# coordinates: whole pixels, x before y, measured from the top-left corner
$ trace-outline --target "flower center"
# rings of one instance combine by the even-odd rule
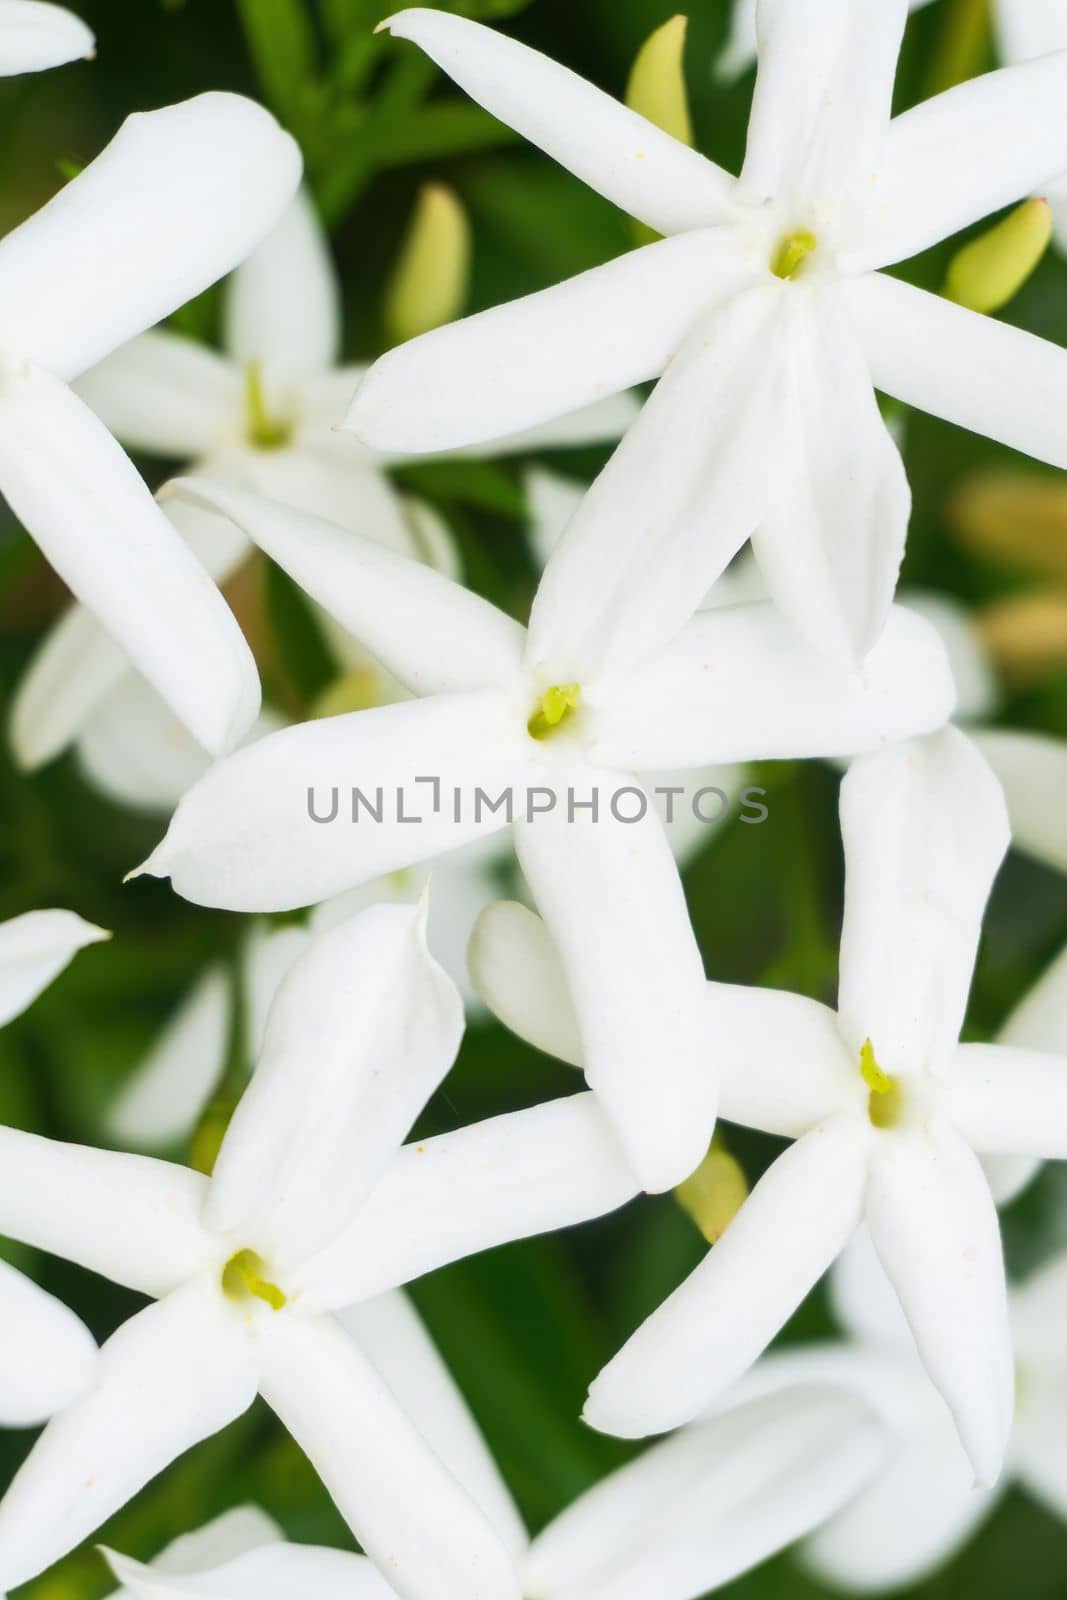
[[[245,370],[245,398],[248,436],[249,440],[256,448],[270,450],[283,448],[291,441],[292,429],[289,424],[272,416],[267,402],[263,377],[262,364],[258,359],[249,361]]]
[[[542,695],[527,724],[529,734],[535,739],[543,740],[555,733],[575,711],[579,704],[581,691],[578,683],[552,686]]]
[[[274,1284],[265,1279],[266,1264],[256,1252],[246,1248],[235,1253],[224,1266],[221,1277],[222,1290],[230,1299],[239,1300],[251,1297],[264,1301],[274,1312],[283,1309],[287,1303],[287,1296]]]
[[[774,275],[783,280],[793,279],[800,273],[806,260],[817,249],[817,240],[814,234],[808,230],[801,230],[784,236],[779,243],[771,262],[771,270]]]
[[[876,1060],[872,1042],[869,1037],[860,1049],[860,1073],[870,1092],[868,1099],[868,1113],[870,1121],[876,1128],[885,1129],[895,1127],[900,1121],[903,1111],[903,1091],[899,1079],[885,1073]]]

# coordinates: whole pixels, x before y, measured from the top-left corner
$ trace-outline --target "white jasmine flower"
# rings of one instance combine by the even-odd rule
[[[496,836],[447,853],[429,865],[392,873],[316,906],[304,927],[292,924],[274,928],[256,921],[244,939],[237,982],[222,964],[209,965],[199,976],[144,1056],[133,1068],[108,1116],[109,1133],[119,1144],[145,1150],[162,1149],[190,1136],[224,1073],[237,1016],[241,1015],[250,1062],[259,1056],[272,998],[287,972],[322,934],[374,903],[409,904],[419,901],[432,879],[433,892],[428,901],[428,942],[431,951],[461,991],[469,1018],[479,1016],[484,1006],[468,980],[466,950],[476,919],[498,897],[500,868],[512,854],[507,840]]]
[[[260,693],[254,664],[232,615],[196,560],[175,535],[121,447],[67,384],[132,335],[155,322],[232,268],[273,225],[300,178],[300,152],[266,111],[239,96],[210,93],[182,104],[128,119],[107,149],[39,212],[0,242],[0,491],[58,573],[206,746],[216,752],[231,745],[254,719]]]
[[[1067,1256],[1060,1252],[1009,1291],[1009,1315],[1017,1374],[1015,1415],[1004,1471],[995,1490],[978,1485],[948,1411],[920,1365],[897,1297],[880,1264],[866,1229],[861,1229],[836,1265],[830,1281],[834,1307],[850,1341],[788,1347],[758,1364],[737,1391],[744,1397],[793,1390],[800,1384],[843,1385],[880,1417],[888,1447],[884,1464],[846,1505],[806,1542],[802,1558],[820,1579],[845,1590],[862,1593],[887,1591],[915,1584],[945,1565],[991,1514],[1013,1483],[1018,1483],[1059,1518],[1067,1520],[1067,1490],[1062,1447],[1067,1367],[1059,1335],[1067,1302]]]
[[[80,58],[91,59],[95,52],[95,40],[92,32],[82,20],[66,8],[39,0],[0,0],[0,76],[10,76],[25,72],[35,72],[69,63]]]
[[[748,1570],[831,1515],[864,1485],[882,1459],[884,1443],[875,1412],[845,1386],[809,1383],[756,1398],[681,1433],[602,1481],[561,1514],[534,1542],[521,1564],[523,1591],[532,1600],[693,1600]],[[166,1571],[108,1554],[114,1570],[135,1600],[189,1600],[206,1592],[222,1600],[244,1600],[245,1594],[352,1596],[391,1600],[394,1592],[363,1557],[284,1543],[269,1523],[261,1528],[249,1521],[235,1530],[247,1538],[250,1549],[235,1553],[232,1528],[212,1525],[193,1536],[200,1559],[191,1569],[189,1544],[181,1551],[182,1571],[175,1574],[168,1550]],[[228,1542],[213,1561],[210,1546]]]
[[[0,1363],[0,1424],[12,1427],[36,1426],[82,1394],[92,1378],[97,1348],[87,1328],[73,1312],[7,1263],[0,1261],[0,1315],[4,1328],[3,1359]],[[0,923],[0,1026],[6,1025],[26,1009],[59,974],[79,950],[111,936],[67,910],[39,910]]]
[[[312,903],[511,826],[520,866],[563,952],[582,1023],[586,1069],[645,1186],[658,1191],[682,1180],[705,1155],[715,1116],[716,1084],[708,1070],[703,974],[676,866],[639,774],[738,760],[866,749],[944,721],[953,696],[941,645],[923,623],[899,611],[861,678],[843,673],[801,641],[769,604],[704,613],[641,670],[628,672],[590,654],[581,637],[584,593],[549,608],[537,600],[531,632],[442,575],[316,519],[224,487],[190,481],[181,492],[230,515],[419,698],[288,729],[217,765],[182,799],[165,839],[142,870],[165,877],[189,900],[246,910],[278,910]],[[347,789],[355,783],[379,807],[370,817]]]
[[[999,1473],[1013,1413],[1013,1380],[1000,1242],[994,1202],[976,1156],[985,1152],[1050,1157],[1067,1155],[1067,1069],[1063,1058],[1002,1045],[958,1044],[986,897],[1009,840],[1004,803],[995,779],[961,732],[950,730],[854,764],[842,786],[841,813],[847,873],[838,1013],[796,995],[730,988],[713,989],[711,1011],[726,1038],[723,1116],[797,1141],[766,1173],[708,1258],[629,1341],[592,1385],[586,1416],[597,1426],[632,1437],[678,1425],[708,1405],[765,1347],[865,1217],[906,1314],[921,1360],[951,1410],[978,1480],[991,1485]]]
[[[249,488],[333,521],[385,546],[429,561],[455,575],[459,564],[450,530],[426,503],[397,493],[387,477],[388,457],[367,450],[335,427],[364,368],[341,363],[341,289],[327,240],[307,194],[301,191],[271,234],[236,272],[227,287],[221,354],[166,329],[143,333],[81,377],[76,391],[126,446],[188,463],[205,476]],[[124,770],[133,766],[133,794],[146,787],[149,804],[171,808],[196,772],[207,766],[205,751],[168,727],[163,741],[163,710],[108,633],[75,605],[44,640],[19,687],[12,710],[11,737],[20,764],[31,770],[54,758],[77,740],[83,763],[106,784],[114,769],[122,798]],[[637,414],[635,399],[621,394],[551,425],[497,443],[495,454],[616,440]],[[253,544],[217,518],[199,516],[179,508],[180,531],[217,584],[226,585],[253,552]],[[134,718],[139,735],[156,736],[141,758],[125,724]],[[344,657],[351,644],[334,638]]]
[[[335,1314],[471,1251],[611,1210],[636,1190],[592,1097],[583,1095],[400,1148],[404,1132],[447,1072],[461,1040],[462,1006],[455,988],[425,950],[422,910],[381,906],[334,930],[291,970],[274,1000],[258,1069],[232,1120],[210,1180],[184,1167],[0,1130],[0,1231],[79,1263],[158,1301],[121,1327],[101,1350],[93,1388],[44,1431],[0,1505],[0,1583],[5,1589],[26,1581],[78,1544],[175,1457],[240,1415],[260,1392],[308,1454],[359,1540],[402,1596],[419,1600],[518,1600],[509,1532],[501,1532],[499,1498],[484,1510],[468,1469],[443,1465],[439,1418],[421,1434],[361,1344],[370,1335],[357,1319],[354,1339]],[[380,1340],[397,1341],[395,1318]]]
[[[738,180],[546,57],[475,23],[431,9],[405,10],[387,24],[393,35],[412,39],[480,103],[665,238],[559,286],[426,335],[376,362],[357,393],[347,424],[375,449],[430,451],[468,444],[543,420],[641,380],[665,376],[569,528],[553,582],[585,597],[590,638],[611,627],[621,591],[643,617],[647,652],[675,631],[750,533],[773,597],[819,646],[853,662],[878,638],[895,588],[910,507],[901,459],[879,414],[873,388],[1060,466],[1067,466],[1067,352],[1039,338],[964,310],[878,271],[917,253],[1067,169],[1067,54],[1000,71],[939,96],[890,122],[890,99],[907,0],[762,0],[760,67],[743,170]]]

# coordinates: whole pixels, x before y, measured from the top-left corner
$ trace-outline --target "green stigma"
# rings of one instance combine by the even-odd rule
[[[869,1037],[863,1043],[860,1054],[860,1069],[862,1078],[869,1088],[868,1113],[872,1125],[881,1129],[892,1128],[898,1124],[903,1110],[903,1097],[901,1085],[898,1079],[884,1072],[876,1060],[872,1042]]]
[[[783,280],[792,279],[797,275],[807,257],[815,251],[817,244],[816,236],[808,230],[802,230],[786,236],[781,241],[771,263],[771,270],[774,275]]]
[[[262,1275],[266,1263],[252,1249],[242,1249],[232,1256],[223,1269],[221,1280],[223,1292],[233,1299],[242,1299],[250,1295],[262,1301],[275,1311],[283,1309],[287,1303],[287,1297],[276,1285],[264,1279]]]
[[[537,707],[528,722],[528,732],[535,740],[549,737],[577,708],[580,698],[580,684],[553,685],[542,695]]]
[[[264,450],[279,449],[288,444],[291,436],[290,427],[272,417],[267,403],[263,378],[262,363],[257,359],[248,362],[245,371],[245,399],[249,441],[257,447]]]

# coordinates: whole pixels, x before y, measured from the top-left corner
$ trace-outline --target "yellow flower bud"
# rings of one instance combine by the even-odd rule
[[[1014,209],[1008,216],[958,251],[949,265],[943,291],[947,298],[976,312],[994,313],[1012,299],[1038,265],[1051,239],[1053,226],[1051,207],[1045,199],[1030,199]]]
[[[674,1190],[675,1197],[681,1207],[692,1219],[709,1244],[713,1244],[721,1237],[748,1196],[748,1184],[743,1168],[725,1147],[718,1133],[700,1166]]]
[[[979,612],[974,619],[978,633],[989,655],[1012,686],[1019,691],[1035,687],[1067,668],[1067,594],[1054,591],[1037,591],[1009,597],[991,604]]]
[[[976,473],[955,493],[947,508],[948,522],[955,537],[967,550],[1067,584],[1067,479],[1034,471],[1002,469]]]
[[[945,0],[945,4],[937,9],[941,14],[941,25],[931,57],[931,63],[925,79],[923,98],[932,97],[976,76],[985,71],[992,51],[992,24],[990,0]]]
[[[688,18],[680,13],[653,31],[639,50],[632,67],[625,96],[626,105],[681,142],[690,146],[693,142],[693,130],[684,75],[683,60]]]
[[[462,311],[468,293],[470,262],[470,226],[465,210],[456,195],[444,185],[433,183],[422,187],[386,294],[383,318],[390,343],[400,343],[455,319]]]

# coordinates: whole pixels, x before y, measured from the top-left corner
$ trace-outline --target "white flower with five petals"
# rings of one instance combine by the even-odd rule
[[[725,1118],[797,1141],[772,1164],[705,1261],[646,1322],[592,1384],[586,1415],[595,1425],[630,1437],[660,1431],[690,1419],[751,1365],[865,1218],[904,1309],[920,1358],[951,1411],[979,1481],[995,1483],[1010,1433],[1014,1396],[1003,1265],[995,1206],[978,1153],[1067,1157],[1067,1063],[1063,1058],[1002,1045],[958,1044],[986,898],[1009,841],[1005,804],[995,778],[961,732],[950,730],[855,763],[842,785],[841,820],[847,862],[838,1013],[793,994],[712,986],[708,995],[724,1044],[722,1110]]]
[[[0,491],[66,584],[109,632],[207,748],[217,752],[232,745],[253,721],[260,698],[255,664],[231,613],[202,568],[165,519],[127,455],[68,384],[118,345],[169,313],[228,271],[272,228],[297,186],[302,161],[294,143],[262,108],[238,96],[210,92],[185,103],[129,118],[105,151],[37,213],[0,243]]]
[[[450,1067],[462,1033],[462,1005],[453,984],[425,951],[422,909],[377,906],[323,938],[290,972],[274,1000],[258,1068],[225,1136],[211,1179],[170,1163],[65,1144],[0,1128],[0,1232],[89,1267],[159,1302],[133,1316],[102,1348],[89,1392],[45,1429],[0,1504],[0,1583],[5,1589],[26,1581],[79,1543],[173,1459],[241,1414],[260,1392],[307,1452],[357,1536],[405,1600],[507,1600],[518,1593],[513,1573],[515,1528],[502,1531],[499,1503],[483,1512],[483,1491],[442,1464],[439,1425],[421,1434],[361,1344],[375,1335],[355,1307],[435,1267],[493,1244],[600,1215],[630,1199],[637,1188],[591,1095],[581,1095],[399,1148],[404,1132]],[[396,1317],[376,1342],[396,1346]]]
[[[388,459],[367,450],[335,427],[364,368],[341,363],[341,289],[329,246],[309,197],[301,190],[273,232],[237,270],[226,287],[221,354],[169,330],[153,329],[124,346],[79,379],[76,390],[126,447],[197,465],[197,473],[248,488],[326,518],[392,549],[418,557],[456,576],[460,567],[451,532],[429,505],[392,487]],[[22,767],[38,768],[75,742],[88,777],[121,801],[169,810],[208,763],[205,751],[182,727],[108,633],[78,605],[45,637],[19,687],[12,708],[11,739]],[[498,443],[494,454],[615,441],[636,415],[636,401],[620,394],[557,423]],[[234,580],[255,548],[232,525],[172,503],[167,512],[214,582],[223,588]],[[329,646],[352,668],[364,665],[357,647],[326,619]]]
[[[902,460],[879,414],[873,387],[1059,466],[1067,466],[1067,352],[1037,337],[977,315],[881,273],[1067,169],[1067,53],[993,73],[890,119],[890,101],[907,0],[761,0],[759,69],[744,168],[738,180],[562,67],[481,25],[426,8],[401,12],[385,26],[417,43],[474,98],[628,212],[668,237],[561,285],[414,340],[375,364],[357,393],[347,423],[372,447],[416,452],[456,447],[537,422],[643,379],[663,378],[572,523],[555,567],[554,584],[587,595],[586,634],[593,641],[610,631],[621,587],[641,614],[648,651],[674,632],[749,534],[774,598],[817,645],[853,662],[879,637],[896,583],[910,507]]]
[[[755,758],[855,752],[943,724],[953,701],[947,662],[934,632],[899,610],[860,676],[845,674],[803,642],[770,604],[703,612],[651,661],[625,671],[626,637],[598,661],[579,642],[588,595],[581,590],[550,610],[537,597],[530,631],[436,572],[315,519],[226,487],[190,481],[176,491],[229,515],[414,693],[410,701],[286,729],[218,764],[182,799],[166,837],[141,870],[170,878],[178,892],[195,901],[249,911],[304,906],[512,826],[520,867],[563,952],[585,1039],[585,1067],[645,1187],[658,1191],[679,1182],[703,1160],[714,1122],[718,1086],[708,1068],[703,972],[671,848],[639,775]],[[348,805],[350,784],[380,803],[374,817]]]

